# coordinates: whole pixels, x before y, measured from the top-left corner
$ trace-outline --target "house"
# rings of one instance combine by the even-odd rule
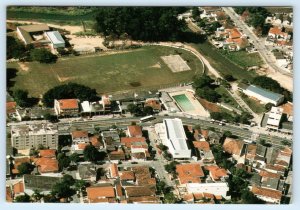
[[[104,114],[112,112],[111,111],[111,103],[110,99],[107,95],[103,95],[101,99],[101,100],[94,102],[84,101],[80,104],[81,106],[81,113],[84,114],[88,114],[89,116],[96,115]]]
[[[201,178],[205,177],[204,176],[204,173],[200,165],[200,164],[195,163],[195,164],[190,163],[192,164],[182,164],[176,165],[176,171],[178,175],[179,183],[182,185],[188,183],[201,183]]]
[[[19,166],[23,163],[31,163],[30,158],[31,157],[14,157],[14,159],[12,161],[12,174],[17,175],[15,174],[19,174],[18,166]]]
[[[135,180],[135,175],[133,171],[119,171],[120,178],[121,182],[122,180],[127,181],[129,181],[134,182]]]
[[[116,163],[112,163],[109,168],[109,173],[111,178],[115,178],[114,179],[119,177],[119,173],[117,164]]]
[[[283,102],[284,100],[284,96],[280,94],[269,91],[254,85],[239,85],[239,90],[245,94],[249,97],[252,97],[258,100],[262,103],[264,104],[271,103],[277,106]]]
[[[15,119],[19,121],[21,121],[21,117],[17,109],[17,105],[16,102],[6,102],[6,113],[8,118],[11,119]]]
[[[224,47],[222,48],[226,49],[227,48],[232,51],[239,51],[239,50],[247,48],[249,46],[250,46],[248,39],[236,28],[231,28],[233,29],[225,29],[224,33],[221,35],[224,36],[226,38],[224,42]],[[220,34],[219,35],[220,37]]]
[[[208,193],[212,195],[211,198],[214,199],[214,195],[222,196],[223,198],[227,200],[230,199],[230,196],[228,196],[229,188],[228,184],[225,182],[216,182],[212,183],[187,183],[186,185],[187,193],[191,193],[196,194],[201,193],[205,194]]]
[[[256,153],[257,145],[255,144],[247,144],[246,154],[245,158],[251,162],[253,162],[256,155]]]
[[[104,149],[104,145],[102,141],[101,140],[101,136],[97,135],[94,135],[90,137],[89,138],[90,143],[96,148],[99,149]]]
[[[115,203],[116,201],[115,199],[116,195],[114,187],[110,185],[98,185],[100,186],[95,186],[87,187],[86,189],[87,195],[87,199],[89,203]]]
[[[130,147],[135,143],[140,143],[140,145],[147,145],[146,140],[144,137],[122,137],[121,140],[121,144],[128,148],[132,148]]]
[[[227,137],[224,142],[223,147],[224,151],[232,155],[238,156],[238,157],[242,155],[244,153],[245,147],[246,146],[243,140],[238,140],[230,138]]]
[[[43,158],[37,158],[34,162],[37,167],[38,170],[40,174],[51,173],[57,173],[59,170],[58,161],[56,159],[50,158],[45,158],[41,157]]]
[[[209,175],[214,182],[222,180],[224,181],[226,177],[227,178],[228,178],[228,174],[226,169],[218,167],[217,165],[212,165],[210,166],[205,166],[204,169],[209,171]]]
[[[55,98],[54,103],[54,109],[57,116],[64,117],[66,116],[71,117],[75,117],[79,115],[79,106],[78,104],[79,100],[77,99],[64,99],[56,100]]]
[[[134,161],[146,161],[150,156],[149,152],[148,151],[148,145],[145,143],[140,144],[139,142],[136,142],[132,144],[130,149],[131,153],[131,160]]]
[[[286,103],[281,105],[280,108],[282,108],[282,113],[287,115],[288,121],[293,122],[293,103],[289,102]]]
[[[292,153],[292,149],[291,149],[287,147],[286,147],[282,150],[280,150],[274,164],[276,166],[281,166],[287,169],[289,166],[291,161]]]
[[[76,131],[72,131],[71,134],[72,140],[72,144],[85,143],[89,143],[89,141],[88,132],[86,131],[78,130],[74,130]]]
[[[283,32],[281,28],[277,27],[271,27],[269,30],[268,37],[275,40],[283,40],[287,41],[290,37],[288,34],[288,33]]]
[[[135,186],[133,187],[126,187],[125,190],[125,194],[127,198],[131,198],[131,200],[133,196],[135,198],[138,197],[150,196],[155,197],[155,191],[145,186]]]
[[[146,99],[144,106],[145,107],[150,107],[152,108],[154,112],[160,112],[162,108],[161,105],[160,101],[158,99],[154,99],[154,98],[152,99]]]
[[[104,145],[104,148],[108,151],[115,151],[121,144],[120,138],[118,132],[114,130],[110,131],[103,131],[101,134]]]
[[[11,128],[11,141],[12,147],[13,147],[19,150],[38,148],[41,144],[44,148],[57,149],[58,143],[58,134],[57,125],[49,123],[40,123],[38,124],[31,124],[13,125]]]
[[[187,143],[187,139],[183,125],[181,119],[176,118],[174,119],[165,119],[164,118],[163,123],[159,123],[155,125],[155,130],[164,145],[166,145],[169,149],[169,151],[175,159],[189,159],[191,156],[191,150],[188,148]]]
[[[54,49],[61,48],[65,48],[65,42],[61,35],[58,31],[47,31],[49,32],[45,32],[46,37],[47,37],[49,41],[50,39],[51,44],[49,45]]]
[[[196,153],[199,155],[203,163],[212,163],[214,160],[214,156],[211,150],[210,149],[209,143],[206,141],[193,141],[194,148],[196,149]]]
[[[266,126],[268,129],[277,130],[279,129],[280,124],[283,112],[283,109],[278,107],[272,107],[269,114],[267,121],[267,125]]]
[[[268,189],[260,187],[254,186],[252,186],[252,190],[251,188],[252,193],[260,199],[265,201],[269,203],[280,204],[280,203],[282,196],[282,192],[277,190]]]
[[[55,158],[56,156],[56,150],[54,149],[42,149],[44,150],[39,150],[39,156],[45,158]]]
[[[44,32],[48,31],[51,29],[45,24],[37,24],[35,25],[30,25],[18,26],[17,29],[17,34],[20,39],[25,43],[25,45],[33,44],[37,46],[44,45],[48,45],[50,41],[45,39],[44,36]]]
[[[91,164],[79,164],[78,167],[78,169],[76,173],[76,177],[77,179],[81,179],[87,181],[92,181],[90,182],[96,181],[97,171],[97,169],[95,165]]]
[[[140,126],[136,125],[132,125],[127,127],[127,132],[129,137],[134,137],[141,138],[143,134],[142,132],[142,128]]]
[[[122,148],[118,148],[116,151],[112,151],[108,153],[108,156],[111,162],[117,162],[122,161],[126,159],[126,157],[125,153]]]

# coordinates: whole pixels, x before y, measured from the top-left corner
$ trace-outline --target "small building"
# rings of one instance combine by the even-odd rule
[[[277,130],[279,129],[280,124],[283,112],[283,109],[278,107],[272,107],[267,120],[267,124],[266,126],[268,129]]]
[[[253,97],[260,101],[260,102],[264,104],[271,103],[277,106],[283,102],[284,100],[284,96],[281,94],[275,93],[264,89],[254,85],[250,85],[243,88],[241,87],[243,86],[239,86],[239,90],[240,90],[245,94],[250,97]]]
[[[50,40],[51,44],[49,45],[54,49],[61,48],[65,48],[65,42],[61,35],[58,31],[47,31],[49,32],[45,32],[46,37]]]
[[[188,183],[186,184],[187,192],[190,193],[209,193],[215,195],[219,195],[228,200],[230,197],[228,194],[229,188],[228,184],[225,182],[217,182],[213,183]]]
[[[165,119],[164,118],[163,123],[156,124],[155,127],[156,132],[162,141],[162,143],[168,147],[170,152],[175,159],[187,159],[191,157],[191,151],[188,147],[187,144],[187,139],[183,125],[181,120],[177,118],[173,119]]]
[[[141,138],[143,134],[142,132],[142,128],[140,126],[136,125],[132,125],[127,127],[127,132],[129,137],[134,137]]]
[[[201,179],[204,177],[204,173],[200,165],[201,164],[193,163],[195,164],[190,163],[192,164],[182,164],[176,165],[176,171],[178,175],[179,182],[181,185],[189,183],[201,183]]]
[[[32,44],[37,45],[49,44],[49,41],[44,39],[44,32],[48,31],[51,29],[45,24],[36,24],[34,25],[30,25],[18,26],[17,29],[17,34],[18,36],[25,44],[26,45]]]
[[[72,140],[72,144],[85,143],[89,143],[89,139],[88,132],[86,131],[78,130],[74,130],[76,131],[72,131],[71,134]]]
[[[288,34],[288,33],[283,32],[281,28],[277,27],[273,27],[271,28],[270,29],[268,35],[269,38],[277,40],[283,40],[287,41],[290,37]]]
[[[104,145],[104,148],[108,151],[114,151],[119,147],[121,146],[121,143],[119,135],[117,131],[113,130],[114,131],[103,131],[101,134]]]
[[[150,107],[152,108],[154,112],[160,112],[161,110],[161,104],[158,99],[152,98],[154,99],[150,98],[152,99],[146,99],[144,106],[146,107]]]
[[[91,203],[115,203],[116,201],[116,195],[114,187],[110,185],[106,184],[106,185],[93,186],[89,187],[86,188],[88,202]]]
[[[280,204],[280,203],[282,196],[282,192],[277,190],[268,189],[260,187],[254,186],[252,186],[252,190],[251,188],[252,193],[260,199],[265,201],[269,203]]]
[[[243,140],[238,140],[230,138],[226,138],[224,142],[223,147],[224,151],[232,155],[234,155],[238,157],[242,155],[244,153],[246,145]]]
[[[21,117],[17,109],[17,105],[16,102],[6,102],[6,110],[7,118],[14,120],[14,119],[20,121],[21,121]]]
[[[67,116],[71,117],[75,117],[79,115],[79,110],[78,99],[64,99],[56,100],[55,98],[54,103],[54,108],[56,115],[63,117]]]
[[[38,170],[40,174],[51,173],[55,173],[59,171],[58,161],[56,159],[50,158],[37,158],[34,162],[37,167]]]

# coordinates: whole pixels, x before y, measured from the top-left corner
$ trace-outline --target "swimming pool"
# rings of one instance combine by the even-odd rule
[[[183,111],[187,112],[188,111],[192,111],[196,109],[194,107],[188,98],[185,94],[179,94],[181,95],[176,95],[172,96]]]

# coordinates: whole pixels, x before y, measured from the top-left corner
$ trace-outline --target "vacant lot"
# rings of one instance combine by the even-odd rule
[[[99,55],[74,57],[59,59],[57,63],[53,64],[41,64],[36,62],[26,63],[21,66],[16,63],[10,63],[7,67],[16,68],[19,70],[16,77],[13,89],[19,88],[28,90],[31,96],[37,97],[44,93],[49,89],[53,87],[64,83],[73,82],[86,85],[97,90],[99,94],[104,93],[109,93],[128,90],[158,88],[165,85],[177,84],[183,82],[187,82],[192,80],[195,74],[202,72],[202,63],[192,54],[183,50],[167,47],[153,46],[139,48],[135,50],[117,52],[114,54],[105,54]],[[173,73],[162,60],[161,56],[171,55],[172,54],[179,54],[187,63],[192,70],[183,72]]]
[[[206,41],[206,42],[199,44],[193,44],[193,45],[210,63],[213,67],[223,75],[229,74],[234,76],[235,78],[240,79],[245,79],[249,80],[253,77],[257,76],[258,75],[254,72],[247,71],[234,63],[234,62],[227,59],[220,53],[218,49],[217,49],[212,45]]]
[[[250,67],[253,66],[259,66],[263,64],[265,64],[264,63],[260,56],[258,52],[252,53],[248,53],[245,51],[231,52],[221,51],[222,55],[223,55],[230,60],[236,64],[244,68]]]

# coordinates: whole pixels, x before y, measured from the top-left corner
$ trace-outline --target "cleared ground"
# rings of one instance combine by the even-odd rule
[[[97,90],[98,94],[105,93],[109,93],[128,90],[141,89],[160,88],[161,86],[181,83],[191,81],[196,74],[200,74],[203,71],[201,62],[192,54],[183,50],[168,47],[154,46],[147,46],[135,50],[118,52],[115,54],[73,57],[60,59],[55,64],[42,64],[35,62],[26,63],[21,66],[16,63],[10,63],[6,65],[11,68],[16,68],[19,70],[16,77],[13,79],[15,82],[13,89],[18,88],[28,90],[31,96],[37,97],[44,93],[49,89],[58,85],[69,82],[74,82],[86,85]],[[166,64],[162,61],[161,56],[171,55],[172,54],[179,54],[187,63],[191,69],[190,71],[173,73]]]
[[[187,64],[186,61],[181,58],[180,55],[170,55],[168,56],[163,56],[161,57],[162,59],[174,73],[179,72],[186,71],[190,70],[190,68]]]

